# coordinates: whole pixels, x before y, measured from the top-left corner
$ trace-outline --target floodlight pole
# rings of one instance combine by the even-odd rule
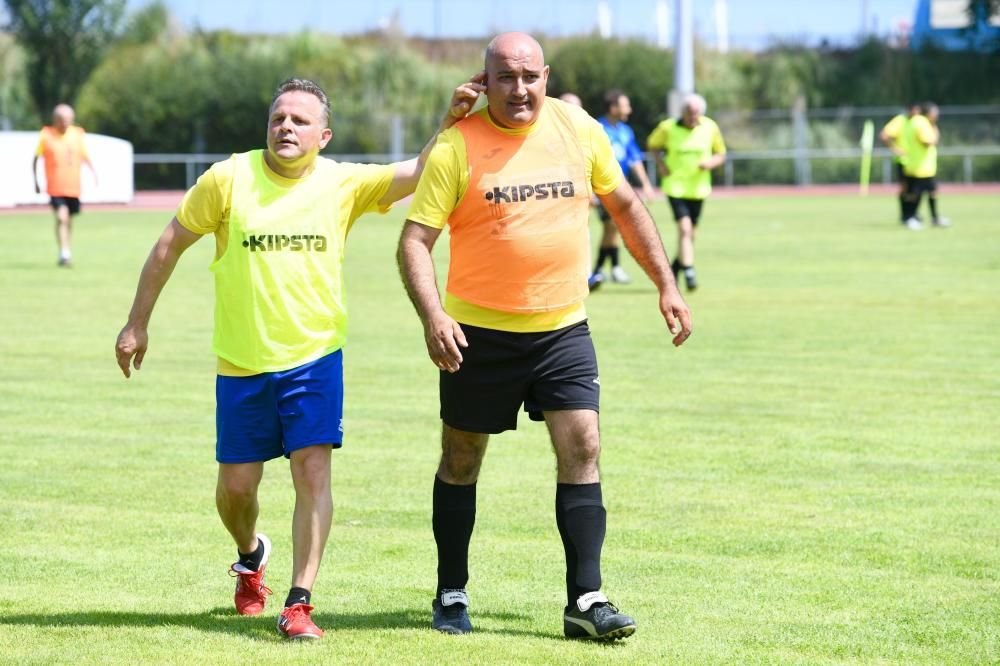
[[[674,86],[668,95],[667,102],[668,112],[671,117],[678,117],[681,113],[682,100],[684,96],[694,92],[693,21],[692,0],[674,0],[676,37],[675,42],[675,53]]]

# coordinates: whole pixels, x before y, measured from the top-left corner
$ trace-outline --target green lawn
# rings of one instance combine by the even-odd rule
[[[1000,199],[984,195],[941,198],[955,228],[906,232],[897,225],[892,197],[710,200],[698,242],[701,290],[689,296],[696,332],[681,350],[670,346],[649,282],[606,286],[587,302],[602,371],[603,480],[610,521],[604,561],[605,590],[640,623],[636,636],[613,646],[571,643],[561,639],[562,553],[554,522],[554,464],[543,426],[521,418],[521,430],[496,437],[481,478],[470,587],[474,635],[442,636],[428,630],[435,565],[429,506],[439,438],[436,371],[426,357],[418,322],[400,286],[392,255],[403,212],[361,220],[350,238],[346,268],[353,327],[347,353],[346,445],[334,455],[335,524],[313,600],[328,637],[314,645],[288,644],[273,629],[289,581],[292,490],[286,463],[269,463],[262,488],[260,528],[276,543],[268,579],[276,594],[263,618],[236,617],[227,570],[235,550],[214,511],[214,360],[209,349],[212,319],[211,239],[200,242],[183,259],[155,312],[144,370],[125,382],[114,363],[113,342],[127,315],[140,265],[170,213],[88,212],[77,221],[74,270],[58,270],[48,213],[0,216],[0,456],[0,663],[302,664],[307,663],[984,664],[1000,662]],[[672,253],[674,229],[663,203],[653,210]]]

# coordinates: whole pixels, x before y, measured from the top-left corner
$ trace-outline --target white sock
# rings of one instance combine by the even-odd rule
[[[60,250],[59,256],[61,260],[70,260],[71,258],[71,254],[70,250]]]

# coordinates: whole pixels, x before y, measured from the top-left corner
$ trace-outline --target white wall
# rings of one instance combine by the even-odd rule
[[[131,142],[103,135],[87,133],[84,142],[97,174],[96,184],[89,168],[82,167],[82,182],[81,201],[85,203],[129,203],[134,195],[133,176],[133,148]],[[39,160],[37,168],[41,194],[35,194],[31,171],[32,162],[39,140],[39,132],[0,132],[0,207],[10,207],[20,204],[48,204],[49,198],[45,191],[45,176],[43,159]]]

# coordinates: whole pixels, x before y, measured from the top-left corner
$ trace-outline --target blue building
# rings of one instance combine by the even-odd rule
[[[997,3],[973,0],[919,0],[911,38],[911,46],[915,50],[931,47],[952,51],[1000,52],[1000,8]],[[990,4],[999,8],[991,15],[987,15]],[[971,16],[969,10],[970,6],[974,8]]]

